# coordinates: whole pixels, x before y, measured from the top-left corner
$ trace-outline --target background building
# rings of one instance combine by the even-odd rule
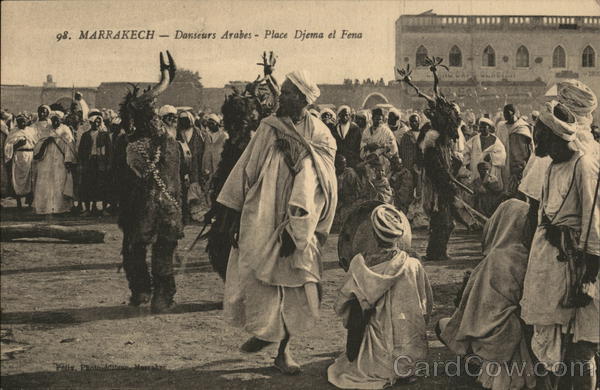
[[[429,11],[419,15],[401,15],[396,22],[396,46],[395,63],[397,68],[403,68],[409,64],[414,70],[412,77],[417,85],[431,88],[432,74],[422,62],[426,56],[442,57],[450,71],[441,70],[442,88],[462,105],[492,112],[506,102],[521,104],[521,112],[526,113],[546,99],[545,95],[560,80],[570,78],[578,79],[590,86],[596,93],[600,93],[600,67],[598,57],[600,46],[600,16],[534,16],[438,15]]]

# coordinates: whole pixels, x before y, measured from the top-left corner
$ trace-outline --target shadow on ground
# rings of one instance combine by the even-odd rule
[[[105,320],[117,320],[148,316],[151,315],[149,306],[133,307],[126,305],[118,306],[96,307],[91,307],[72,309],[64,309],[53,311],[8,312],[3,312],[0,321],[1,325],[16,324],[41,324],[63,326],[75,325],[87,322]],[[179,314],[197,312],[204,312],[222,309],[222,302],[214,302],[207,301],[198,303],[187,303],[177,304],[170,314]]]
[[[272,366],[243,368],[244,359],[228,359],[212,362],[189,369],[169,370],[159,367],[127,367],[120,369],[108,366],[100,366],[88,368],[73,367],[74,371],[63,371],[26,373],[2,376],[2,387],[7,389],[24,387],[63,388],[80,387],[84,384],[86,388],[199,388],[224,389],[285,389],[290,390],[311,389],[336,389],[327,380],[327,367],[333,363],[333,357],[329,356],[303,366],[303,373],[295,377],[285,376]],[[475,389],[479,388],[469,376],[446,376],[442,374],[437,376],[422,377],[414,384],[394,387],[418,390]],[[224,365],[235,365],[239,367],[229,369],[217,368]],[[317,358],[325,354],[318,354],[313,357]]]

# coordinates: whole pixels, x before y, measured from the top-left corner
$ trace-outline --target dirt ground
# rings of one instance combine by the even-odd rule
[[[1,321],[2,339],[1,388],[195,388],[218,389],[335,389],[327,382],[326,369],[344,349],[345,331],[333,310],[333,303],[345,274],[337,265],[337,235],[331,236],[324,251],[324,299],[318,324],[311,332],[293,340],[292,347],[297,359],[303,366],[303,373],[296,377],[284,377],[271,364],[276,352],[273,346],[255,355],[243,354],[237,350],[249,335],[227,325],[222,317],[223,283],[211,269],[202,242],[188,257],[185,266],[179,266],[177,277],[177,308],[174,314],[151,315],[148,307],[133,308],[126,305],[129,293],[123,272],[118,272],[121,235],[114,217],[97,218],[57,218],[55,223],[96,228],[107,232],[103,244],[73,244],[47,240],[33,240],[1,244]],[[435,295],[434,314],[428,329],[431,362],[455,358],[435,337],[433,326],[438,319],[452,313],[453,301],[465,271],[474,267],[481,258],[480,236],[460,229],[452,236],[450,251],[451,261],[425,264]],[[441,375],[421,377],[415,384],[403,386],[412,389],[478,389],[471,378]],[[2,225],[31,221],[44,222],[27,212],[18,215],[14,208],[2,207]],[[178,253],[181,258],[200,229],[199,225],[186,226],[185,237],[180,243]],[[422,255],[426,244],[426,231],[416,231],[413,248]]]

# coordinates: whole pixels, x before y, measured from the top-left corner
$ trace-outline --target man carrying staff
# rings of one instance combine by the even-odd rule
[[[552,101],[540,115],[535,127],[536,154],[541,157],[548,155],[552,160],[547,172],[540,202],[538,217],[539,224],[533,238],[521,303],[521,316],[526,323],[535,327],[531,347],[536,357],[550,370],[558,370],[558,362],[577,363],[567,377],[561,378],[561,382],[570,380],[573,389],[594,390],[596,381],[594,355],[599,343],[600,297],[598,286],[598,272],[600,249],[600,207],[598,200],[599,161],[592,154],[582,152],[576,143],[577,122],[574,114],[563,104]]]
[[[223,186],[217,201],[238,216],[229,233],[233,247],[228,264],[224,301],[224,315],[231,324],[243,328],[253,335],[241,348],[244,352],[257,352],[272,343],[279,342],[279,350],[274,365],[285,374],[293,375],[300,372],[300,367],[294,360],[289,349],[290,338],[313,327],[318,317],[319,303],[319,286],[322,270],[319,248],[324,244],[332,224],[337,202],[337,186],[334,165],[336,143],[329,130],[320,120],[308,114],[306,107],[318,98],[320,91],[306,71],[294,71],[288,75],[282,86],[277,113],[264,119]]]

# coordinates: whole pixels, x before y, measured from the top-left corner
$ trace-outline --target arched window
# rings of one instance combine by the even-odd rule
[[[491,67],[495,67],[496,62],[495,59],[495,53],[494,49],[490,46],[489,45],[484,49],[482,59],[482,66]]]
[[[417,67],[421,67],[426,66],[425,63],[425,58],[426,58],[428,54],[427,49],[423,46],[421,46],[417,49],[416,54],[416,62],[415,62]]]
[[[462,65],[462,54],[460,49],[455,45],[451,48],[449,55],[449,66],[454,67],[461,67]]]
[[[517,49],[516,58],[516,67],[529,67],[529,54],[527,49],[525,46],[521,46]]]
[[[558,46],[554,49],[553,54],[552,67],[555,68],[565,68],[566,66],[566,54],[564,49],[562,46]]]
[[[582,67],[595,67],[595,52],[593,48],[591,46],[587,46],[583,51],[582,56]]]

